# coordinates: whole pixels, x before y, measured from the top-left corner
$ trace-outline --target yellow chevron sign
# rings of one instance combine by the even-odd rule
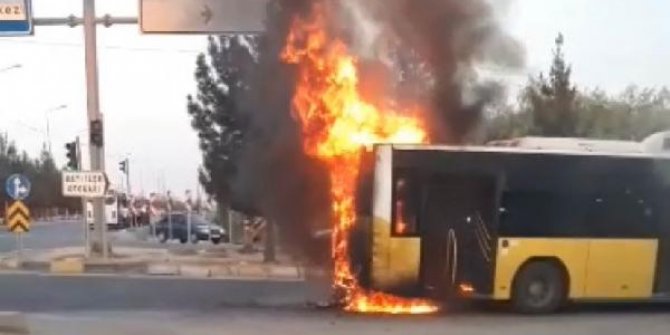
[[[16,233],[24,233],[30,231],[30,212],[27,206],[23,202],[19,201],[15,201],[8,207],[7,212],[7,224],[9,231]]]

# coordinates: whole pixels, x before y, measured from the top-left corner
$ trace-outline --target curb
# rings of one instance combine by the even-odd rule
[[[10,259],[0,259],[0,271],[21,271],[67,275],[105,274],[116,275],[140,275],[194,278],[243,279],[290,281],[305,280],[308,275],[303,267],[296,264],[273,264],[238,262],[234,263],[228,262],[202,262],[159,260],[152,261],[145,259],[116,259],[111,261],[87,260],[77,256],[65,256],[48,260],[25,260],[20,263]]]
[[[120,263],[96,263],[84,262],[84,273],[94,273],[98,274],[103,273],[116,273],[133,274],[137,274],[146,273],[148,266],[148,262],[140,260],[135,261],[128,261]]]
[[[57,274],[76,274],[83,273],[85,266],[83,260],[75,258],[63,258],[65,259],[55,260],[49,262],[49,272]]]
[[[16,312],[0,312],[0,334],[30,334],[27,321],[25,317],[22,313]]]
[[[297,266],[277,265],[273,266],[261,265],[239,265],[235,266],[229,265],[217,265],[213,266],[209,265],[179,264],[169,263],[149,263],[145,273],[149,275],[164,276],[179,276],[191,278],[252,278],[274,280],[304,280],[303,272]]]
[[[274,265],[270,266],[259,264],[229,265],[213,264],[202,265],[192,264],[179,264],[167,262],[156,262],[138,261],[118,263],[88,263],[78,258],[66,258],[52,261],[30,261],[22,262],[17,268],[5,268],[0,270],[15,270],[32,272],[70,275],[75,274],[113,274],[122,275],[143,274],[153,276],[169,276],[191,278],[234,278],[280,280],[304,280],[306,274],[299,266],[283,265]]]

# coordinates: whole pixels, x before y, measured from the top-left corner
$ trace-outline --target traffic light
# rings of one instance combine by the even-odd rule
[[[103,125],[102,120],[93,120],[90,124],[90,143],[96,146],[101,147],[102,147],[104,142]]]
[[[128,160],[124,160],[124,161],[119,162],[119,168],[123,173],[127,175],[128,173]]]
[[[67,161],[67,167],[72,170],[78,170],[79,166],[78,162],[78,158],[77,147],[76,142],[69,142],[65,144]]]

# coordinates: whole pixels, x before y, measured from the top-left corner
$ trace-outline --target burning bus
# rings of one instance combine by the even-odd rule
[[[358,218],[371,217],[359,221],[351,236],[351,264],[361,286],[367,290],[447,302],[451,299],[472,298],[508,301],[519,311],[533,313],[554,311],[566,301],[595,300],[605,301],[650,300],[665,297],[670,293],[670,209],[666,203],[670,195],[670,156],[657,153],[633,152],[592,152],[572,150],[547,150],[507,147],[476,147],[388,144],[375,146],[369,174],[362,174],[359,188]]]

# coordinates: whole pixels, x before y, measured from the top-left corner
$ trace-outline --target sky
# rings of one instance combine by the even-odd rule
[[[105,119],[106,169],[111,180],[120,185],[124,183],[117,163],[128,157],[131,163],[132,190],[148,192],[171,190],[175,195],[197,186],[197,167],[202,163],[196,134],[191,128],[185,105],[186,95],[194,92],[193,74],[196,55],[206,46],[205,35],[141,35],[138,25],[98,28],[98,45],[101,109]],[[505,75],[511,88],[522,86],[528,76],[549,68],[554,40],[559,31],[565,35],[565,54],[573,69],[574,80],[579,87],[600,88],[613,94],[632,84],[657,87],[667,85],[670,77],[670,2],[666,0],[493,0],[500,9],[499,18],[504,28],[524,46],[526,64],[524,68]],[[87,143],[85,79],[82,29],[65,27],[36,27],[34,37],[0,37],[0,134],[7,132],[8,136],[31,155],[37,155],[45,142],[51,142],[53,155],[60,166],[65,162],[65,143],[79,136]],[[33,0],[34,17],[63,17],[73,14],[81,16],[81,0]],[[97,15],[137,16],[139,0],[97,0]],[[19,63],[21,68],[1,70]],[[47,119],[51,135],[46,137]]]

